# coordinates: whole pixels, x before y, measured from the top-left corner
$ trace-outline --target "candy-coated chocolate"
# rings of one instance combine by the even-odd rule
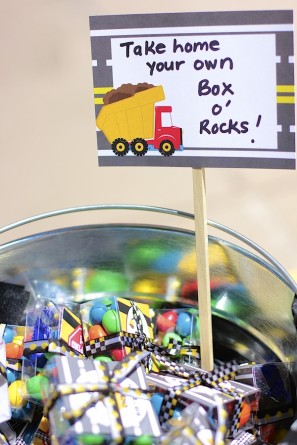
[[[32,341],[33,337],[33,332],[28,332],[26,335],[25,339],[23,340],[27,342]]]
[[[182,255],[180,250],[175,250],[177,251],[173,251],[165,252],[158,258],[153,262],[153,268],[159,272],[164,273],[171,273],[172,270],[176,270],[177,264],[179,263],[181,256]]]
[[[174,329],[178,318],[178,313],[172,310],[171,311],[167,311],[158,315],[156,322],[158,330],[163,331],[161,332],[166,332],[171,329],[172,330]]]
[[[124,346],[123,348],[113,349],[111,352],[111,353],[113,360],[118,361],[120,361],[126,357],[126,352]]]
[[[9,343],[11,343],[13,340],[14,334],[14,330],[12,328],[6,327],[4,331],[3,337],[3,341],[4,340],[6,344]]]
[[[144,268],[151,267],[154,262],[161,256],[166,252],[166,249],[158,243],[154,243],[146,241],[137,246],[132,248],[130,252],[128,252],[127,259],[129,263],[135,267]]]
[[[193,336],[196,332],[197,328],[197,321],[195,316],[194,315],[187,312],[180,312],[178,316],[177,322],[176,325],[176,331],[179,335],[183,337],[187,337],[192,334]]]
[[[15,379],[16,381],[18,377],[17,375],[17,371],[14,371],[8,368],[6,368],[7,381],[8,383],[9,384],[15,381]]]
[[[42,400],[42,391],[47,391],[48,386],[49,382],[47,377],[41,374],[37,374],[37,375],[32,377],[28,379],[26,383],[27,385],[27,391],[30,396],[31,397],[37,400]]]
[[[105,439],[103,435],[97,434],[84,434],[79,436],[79,441],[85,445],[100,445],[104,443],[105,441]]]
[[[23,353],[23,345],[20,345],[16,343],[10,343],[6,344],[6,357],[9,358],[17,359],[22,357]]]
[[[149,273],[134,280],[131,284],[131,291],[138,293],[137,300],[141,301],[142,299],[146,301],[147,299],[146,295],[150,295],[149,299],[151,308],[163,307],[164,299],[160,296],[166,294],[167,284],[167,278],[164,277],[157,273]]]
[[[96,301],[90,310],[89,317],[90,322],[94,325],[97,324],[101,323],[102,321],[103,316],[108,309],[106,305],[103,304]]]
[[[162,345],[166,347],[168,346],[171,339],[176,340],[182,343],[182,338],[177,334],[173,332],[169,332],[165,334],[162,341]]]
[[[44,432],[48,432],[49,430],[49,421],[47,417],[43,416],[40,423],[39,428],[40,430]]]
[[[164,398],[164,394],[160,393],[155,393],[151,395],[151,400],[153,408],[157,416],[159,417],[163,400]],[[173,417],[175,418],[179,418],[181,414],[183,407],[179,405],[177,405],[174,410],[173,413]]]
[[[13,327],[15,330],[15,335],[18,336],[23,336],[24,338],[25,332],[25,327],[23,326],[15,326]]]
[[[112,361],[111,357],[103,355],[101,356],[99,356],[94,359],[96,361],[104,362],[108,362]]]
[[[133,444],[134,445],[152,445],[153,443],[152,437],[148,435],[142,435],[134,439]]]
[[[126,291],[128,286],[128,281],[127,277],[123,274],[119,272],[107,270],[100,270],[93,272],[90,276],[86,278],[85,287],[85,293],[100,292],[114,292],[114,293]]]
[[[141,277],[137,279],[132,283],[131,290],[134,292],[138,292],[144,294],[157,294],[161,295],[165,293],[166,291],[166,283],[165,279],[161,279],[159,274],[150,274],[143,277]]]
[[[91,327],[88,332],[90,340],[93,340],[107,335],[107,333],[103,327],[101,325],[97,324],[92,326]]]
[[[244,426],[249,420],[251,415],[251,408],[249,404],[247,402],[243,401],[242,404],[240,418],[239,424],[240,428]]]
[[[161,406],[163,401],[164,395],[165,394],[159,393],[154,393],[153,395],[152,393],[151,399],[152,405],[157,416],[161,415],[160,414]]]
[[[12,408],[14,408],[18,409],[23,407],[27,402],[27,395],[28,397],[27,391],[26,382],[25,382],[21,380],[16,380],[9,385],[8,390],[8,394],[10,403]]]
[[[23,345],[24,341],[24,336],[20,335],[16,335],[18,336],[14,336],[12,342],[13,343],[20,345]]]
[[[102,322],[104,328],[108,334],[111,334],[116,333],[120,331],[120,323],[118,314],[115,310],[111,309],[110,309],[103,315]]]

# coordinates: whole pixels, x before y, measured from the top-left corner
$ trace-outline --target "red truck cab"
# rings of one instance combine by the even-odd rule
[[[153,145],[153,149],[158,149],[163,156],[169,156],[173,154],[175,150],[183,150],[182,139],[182,129],[179,127],[173,126],[171,117],[172,107],[170,106],[155,106],[155,120],[154,139],[151,141],[147,141],[149,145]]]

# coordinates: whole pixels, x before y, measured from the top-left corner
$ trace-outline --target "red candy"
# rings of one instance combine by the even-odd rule
[[[177,321],[178,315],[175,311],[171,310],[172,311],[167,311],[157,317],[157,321],[156,322],[158,330],[162,332],[166,332],[170,329],[174,329]]]
[[[112,358],[116,361],[120,361],[124,358],[126,357],[126,353],[124,348],[120,348],[116,349],[113,349],[111,352]]]
[[[101,325],[93,325],[89,330],[89,336],[90,340],[93,340],[107,335],[106,331],[104,329]]]

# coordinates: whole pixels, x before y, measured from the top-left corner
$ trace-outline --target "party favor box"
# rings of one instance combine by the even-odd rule
[[[120,437],[138,437],[142,435],[147,435],[154,437],[160,437],[160,427],[159,422],[154,412],[150,399],[146,393],[147,389],[146,375],[141,360],[147,356],[146,352],[133,353],[122,362],[114,362],[104,363],[90,359],[79,359],[63,356],[57,356],[51,360],[47,366],[50,382],[49,390],[45,397],[45,406],[49,413],[50,427],[51,433],[54,439],[63,444],[75,438],[79,443],[86,435],[98,435],[107,440],[116,440]]]
[[[81,304],[80,309],[85,347],[86,355],[95,357],[102,354],[111,356],[116,361],[121,360],[133,349],[141,349],[145,343],[145,339],[153,339],[153,332],[152,321],[150,315],[150,309],[148,304],[136,302],[122,298],[112,297],[110,298],[100,298]]]
[[[11,408],[8,395],[8,385],[5,365],[6,361],[5,347],[5,343],[1,339],[1,333],[0,335],[0,401],[1,399],[0,408],[0,423],[4,422],[9,419],[10,419],[11,415]]]
[[[242,365],[239,366],[236,381],[252,385],[257,388],[259,392],[259,397],[258,404],[254,405],[254,410],[253,414],[255,424],[260,425],[274,422],[294,416],[294,408],[292,393],[292,385],[290,373],[289,364],[282,362],[274,362],[274,363]]]
[[[34,353],[45,352],[51,352],[69,355],[83,355],[83,347],[82,328],[80,318],[67,308],[63,306],[58,306],[50,302],[38,308],[27,311],[26,322],[26,333],[24,347],[24,355],[29,356]]]
[[[187,379],[174,376],[157,373],[150,373],[147,377],[148,383],[158,391],[166,391],[167,395],[161,411],[161,415],[160,420],[162,424],[171,417],[170,414],[174,405],[170,406],[171,402],[175,399],[186,407],[189,403],[198,402],[207,412],[216,424],[217,420],[219,406],[223,406],[229,416],[226,422],[226,426],[233,432],[237,431],[241,425],[239,421],[240,415],[240,409],[237,405],[239,400],[244,400],[244,403],[250,405],[256,398],[258,391],[253,387],[233,381],[225,381],[221,383],[215,388],[208,387],[202,384],[189,388]],[[246,427],[250,426],[249,418],[247,420]],[[236,418],[236,411],[238,411],[238,415]]]

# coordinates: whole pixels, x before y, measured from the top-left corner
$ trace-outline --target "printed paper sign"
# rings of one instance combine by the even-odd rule
[[[293,16],[293,11],[244,11],[238,12],[155,14],[90,17],[90,24],[96,122],[99,164],[103,166],[153,166],[276,168],[295,169],[295,146]]]

